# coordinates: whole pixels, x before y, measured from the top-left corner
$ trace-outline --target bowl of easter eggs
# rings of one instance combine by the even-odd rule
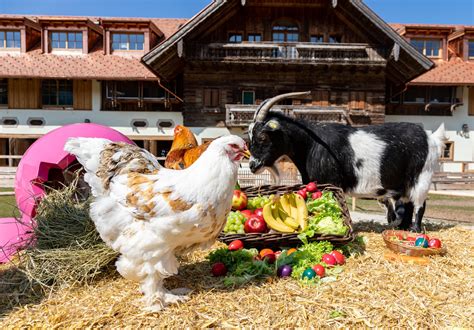
[[[441,255],[445,254],[447,250],[439,239],[434,237],[429,237],[428,235],[399,230],[386,230],[381,234],[387,247],[391,250],[395,252],[412,256],[418,256]]]

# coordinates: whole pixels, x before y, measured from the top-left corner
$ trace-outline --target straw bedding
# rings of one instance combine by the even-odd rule
[[[254,283],[238,288],[226,288],[222,286],[220,279],[209,276],[209,265],[205,260],[208,251],[192,253],[183,260],[179,275],[169,279],[166,284],[170,288],[185,286],[194,290],[189,301],[183,304],[171,306],[160,313],[146,314],[140,308],[138,286],[119,277],[113,272],[108,272],[108,277],[77,287],[60,289],[54,292],[44,292],[39,296],[30,291],[22,291],[5,282],[13,279],[11,272],[5,271],[0,281],[0,311],[3,315],[0,325],[4,327],[107,327],[111,328],[122,327],[156,326],[177,328],[192,327],[292,327],[393,326],[433,328],[460,327],[472,327],[474,312],[474,275],[474,231],[457,227],[441,229],[431,234],[440,238],[448,249],[446,256],[432,258],[430,264],[426,266],[404,264],[386,261],[383,256],[384,244],[380,233],[369,232],[376,226],[367,225],[362,233],[367,239],[366,253],[356,258],[349,258],[344,271],[336,282],[328,283],[315,287],[302,286],[297,281],[276,279],[261,283]]]

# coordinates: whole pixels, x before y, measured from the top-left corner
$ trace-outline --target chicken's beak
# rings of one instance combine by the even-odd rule
[[[242,151],[242,154],[244,158],[249,159],[251,155],[249,150],[246,148]]]

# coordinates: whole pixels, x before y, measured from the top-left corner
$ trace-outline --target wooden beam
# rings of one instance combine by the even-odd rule
[[[177,44],[177,54],[179,58],[185,57],[184,56],[184,44],[183,39],[180,39]]]

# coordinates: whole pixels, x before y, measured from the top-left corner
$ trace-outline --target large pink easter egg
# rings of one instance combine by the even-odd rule
[[[6,262],[11,255],[29,239],[37,205],[45,193],[42,183],[47,182],[54,171],[64,170],[75,161],[75,157],[63,150],[65,142],[71,137],[90,137],[105,138],[111,141],[133,143],[130,139],[121,133],[109,127],[90,123],[81,123],[60,127],[46,134],[33,143],[23,156],[18,166],[15,181],[15,193],[17,205],[22,215],[20,221],[12,221],[12,217],[0,219],[0,262]]]

